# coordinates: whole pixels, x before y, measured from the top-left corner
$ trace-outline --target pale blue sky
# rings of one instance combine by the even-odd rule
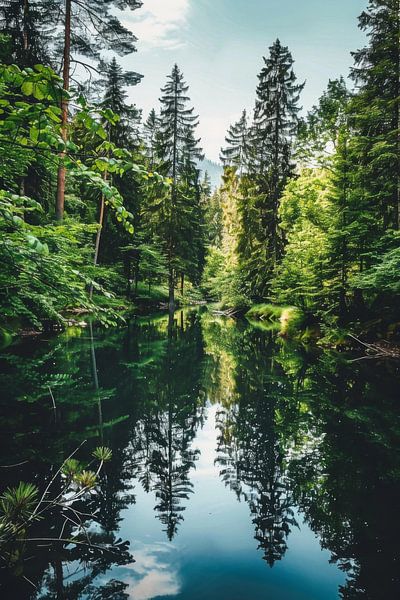
[[[367,5],[367,0],[144,0],[143,8],[133,13],[125,12],[121,19],[139,37],[138,52],[122,60],[124,66],[145,74],[142,83],[132,90],[131,97],[144,111],[145,117],[152,107],[158,108],[159,91],[175,62],[180,66],[190,87],[190,95],[200,119],[199,132],[207,157],[216,160],[228,126],[239,117],[243,107],[252,110],[258,73],[262,65],[262,56],[267,54],[268,48],[277,37],[290,48],[295,60],[295,70],[299,79],[307,82],[302,98],[302,105],[306,111],[315,103],[325,88],[329,79],[348,74],[352,61],[350,52],[363,45],[363,35],[358,29],[357,17]]]

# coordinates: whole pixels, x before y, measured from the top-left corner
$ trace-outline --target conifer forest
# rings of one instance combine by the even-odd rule
[[[390,600],[400,599],[400,229],[400,0],[280,0],[4,0],[0,0],[0,596],[7,600]],[[323,38],[326,25],[333,38]]]

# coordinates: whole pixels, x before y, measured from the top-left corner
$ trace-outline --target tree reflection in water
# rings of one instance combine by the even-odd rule
[[[252,517],[258,548],[262,550],[264,559],[271,567],[285,556],[287,548],[287,539],[293,526],[297,526],[293,509],[294,503],[285,465],[285,448],[282,442],[282,427],[293,415],[293,402],[278,366],[271,355],[272,337],[253,331],[240,332],[232,329],[231,349],[224,350],[236,353],[234,374],[236,394],[232,405],[219,411],[217,421],[219,432],[216,463],[222,467],[220,475],[225,483],[237,496],[238,500],[242,499],[248,503]],[[211,323],[208,333],[212,337],[213,333],[229,342],[229,337],[218,332],[218,324]],[[223,321],[219,326],[224,327]]]
[[[27,546],[23,561],[1,570],[1,597],[61,599],[88,598],[122,600],[130,595],[122,570],[116,578],[114,566],[132,565],[133,557],[119,533],[125,509],[135,504],[136,484],[154,501],[155,516],[160,520],[168,541],[179,535],[193,490],[192,479],[197,460],[196,437],[205,420],[208,402],[217,405],[217,434],[216,463],[222,481],[238,499],[248,505],[256,543],[265,561],[271,566],[284,559],[293,532],[303,518],[348,577],[339,594],[344,600],[394,598],[400,597],[398,538],[400,530],[397,514],[400,498],[400,425],[398,411],[398,369],[392,365],[349,363],[329,352],[314,354],[279,340],[275,333],[190,310],[171,321],[165,316],[134,319],[126,329],[117,331],[73,331],[48,342],[23,344],[2,357],[0,408],[2,412],[0,444],[1,465],[22,463],[17,469],[2,469],[1,491],[21,480],[31,481],[44,491],[57,466],[85,439],[81,459],[89,461],[93,448],[100,443],[113,448],[112,460],[100,475],[97,493],[84,498],[80,510],[94,516],[86,522],[95,542],[112,546],[112,552],[98,552],[92,547],[64,543]],[[58,537],[63,520],[55,511],[47,521],[37,523],[31,537]],[[57,404],[56,421],[47,387],[51,387]],[[73,535],[75,525],[69,522],[63,534],[66,539]]]
[[[348,576],[346,584],[340,589],[340,597],[346,600],[357,598],[397,598],[400,594],[400,553],[397,542],[400,532],[400,521],[396,516],[400,498],[400,421],[398,407],[399,365],[347,361],[334,353],[310,354],[251,328],[231,328],[225,321],[206,318],[203,333],[216,362],[219,349],[229,358],[232,373],[214,377],[211,397],[220,402],[225,380],[231,380],[229,400],[219,413],[218,422],[219,430],[217,464],[221,467],[220,476],[238,498],[248,501],[256,531],[255,536],[270,566],[283,557],[288,547],[290,531],[296,524],[293,514],[293,507],[319,537],[321,546],[331,552],[332,558]]]
[[[138,421],[134,435],[135,445],[134,450],[139,479],[145,491],[155,491],[157,502],[154,508],[165,529],[168,540],[172,540],[178,530],[179,523],[183,521],[184,500],[188,500],[193,490],[193,485],[189,478],[190,472],[194,468],[199,452],[192,447],[198,427],[202,425],[204,417],[204,396],[201,389],[201,369],[203,348],[201,334],[195,315],[184,324],[182,312],[177,325],[169,323],[166,342],[152,378],[143,377],[148,384],[148,389],[141,389],[142,397],[146,398],[151,411]]]

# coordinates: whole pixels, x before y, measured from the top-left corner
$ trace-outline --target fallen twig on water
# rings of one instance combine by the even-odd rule
[[[355,362],[360,360],[369,359],[387,358],[392,359],[400,360],[400,348],[396,346],[392,345],[388,342],[384,340],[382,342],[372,343],[368,343],[361,340],[355,336],[349,333],[348,336],[364,347],[367,351],[367,355],[353,360],[350,362]]]
[[[237,309],[233,309],[221,310],[212,309],[214,310],[211,310],[211,313],[218,316],[222,316],[229,317],[233,318],[239,314],[241,312]]]

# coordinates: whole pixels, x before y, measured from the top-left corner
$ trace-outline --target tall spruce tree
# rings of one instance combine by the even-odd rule
[[[160,137],[160,119],[155,110],[156,109],[152,109],[143,125],[143,135],[145,146],[146,155],[148,160],[150,169],[155,169],[158,161]]]
[[[293,173],[292,153],[294,138],[298,128],[299,96],[305,84],[297,84],[293,66],[294,61],[288,48],[283,46],[278,39],[270,48],[270,56],[264,59],[264,66],[259,75],[252,133],[252,148],[250,152],[250,171],[257,174],[257,192],[258,198],[256,203],[265,238],[263,240],[267,254],[266,260],[272,270],[282,253],[283,244],[278,225],[279,200],[288,179]]]
[[[225,138],[226,144],[225,148],[221,148],[220,159],[224,166],[232,166],[237,168],[239,174],[241,174],[245,166],[248,153],[248,127],[246,110],[244,110],[239,121],[232,125],[230,127]]]
[[[278,218],[279,200],[288,179],[293,173],[292,153],[294,140],[298,126],[299,98],[305,84],[298,84],[293,68],[294,61],[288,48],[283,46],[278,39],[270,48],[270,56],[264,59],[264,66],[259,75],[252,133],[252,147],[251,160],[252,170],[256,169],[260,196],[259,203],[260,218],[264,229],[266,249],[269,255],[268,260],[273,268],[282,253],[282,242],[278,228]]]
[[[102,62],[101,65],[104,75],[97,83],[104,89],[101,107],[111,109],[114,113],[120,117],[119,122],[113,125],[106,124],[106,128],[109,129],[109,137],[110,141],[120,146],[130,147],[138,144],[139,136],[140,112],[135,105],[128,104],[126,86],[136,86],[143,78],[140,74],[130,71],[124,71],[117,61],[114,56],[109,64]]]
[[[271,47],[269,57],[264,59],[264,66],[259,75],[253,123],[250,132],[247,175],[243,178],[239,203],[242,225],[238,248],[243,276],[243,281],[247,282],[247,291],[252,297],[261,299],[269,294],[271,278],[275,267],[282,255],[284,243],[282,232],[279,227],[278,215],[280,198],[287,182],[294,172],[294,167],[292,158],[294,141],[298,128],[299,96],[305,84],[298,84],[293,68],[294,61],[288,48],[283,46],[278,39]]]
[[[201,151],[198,146],[199,141],[195,136],[195,131],[198,124],[198,117],[193,114],[194,109],[187,106],[191,99],[187,96],[188,87],[177,65],[175,65],[162,91],[160,123],[160,157],[162,161],[164,174],[168,175],[171,179],[171,190],[160,212],[160,237],[165,240],[168,259],[169,279],[169,307],[172,312],[175,305],[175,284],[177,275],[189,270],[193,272],[193,264],[188,268],[190,262],[188,249],[194,236],[198,235],[199,229],[198,209],[200,202],[200,197],[198,181],[199,172],[195,165],[195,161],[201,158]]]
[[[368,36],[368,45],[354,53],[355,65],[351,73],[358,88],[358,93],[353,102],[352,110],[358,148],[359,178],[359,190],[368,205],[368,211],[375,216],[370,225],[370,229],[365,232],[365,245],[371,247],[371,240],[379,243],[379,239],[389,228],[400,229],[400,30],[400,0],[370,0],[367,10],[362,13],[359,19],[359,26]]]
[[[205,211],[202,201],[202,189],[200,179],[200,170],[198,166],[199,161],[204,159],[203,150],[199,147],[200,139],[195,138],[193,128],[188,127],[183,140],[182,150],[179,167],[181,182],[180,186],[182,197],[182,204],[186,212],[186,218],[182,220],[182,238],[181,255],[183,263],[183,268],[180,275],[181,293],[184,294],[184,278],[186,272],[194,284],[199,285],[205,258],[205,231],[204,227]]]

